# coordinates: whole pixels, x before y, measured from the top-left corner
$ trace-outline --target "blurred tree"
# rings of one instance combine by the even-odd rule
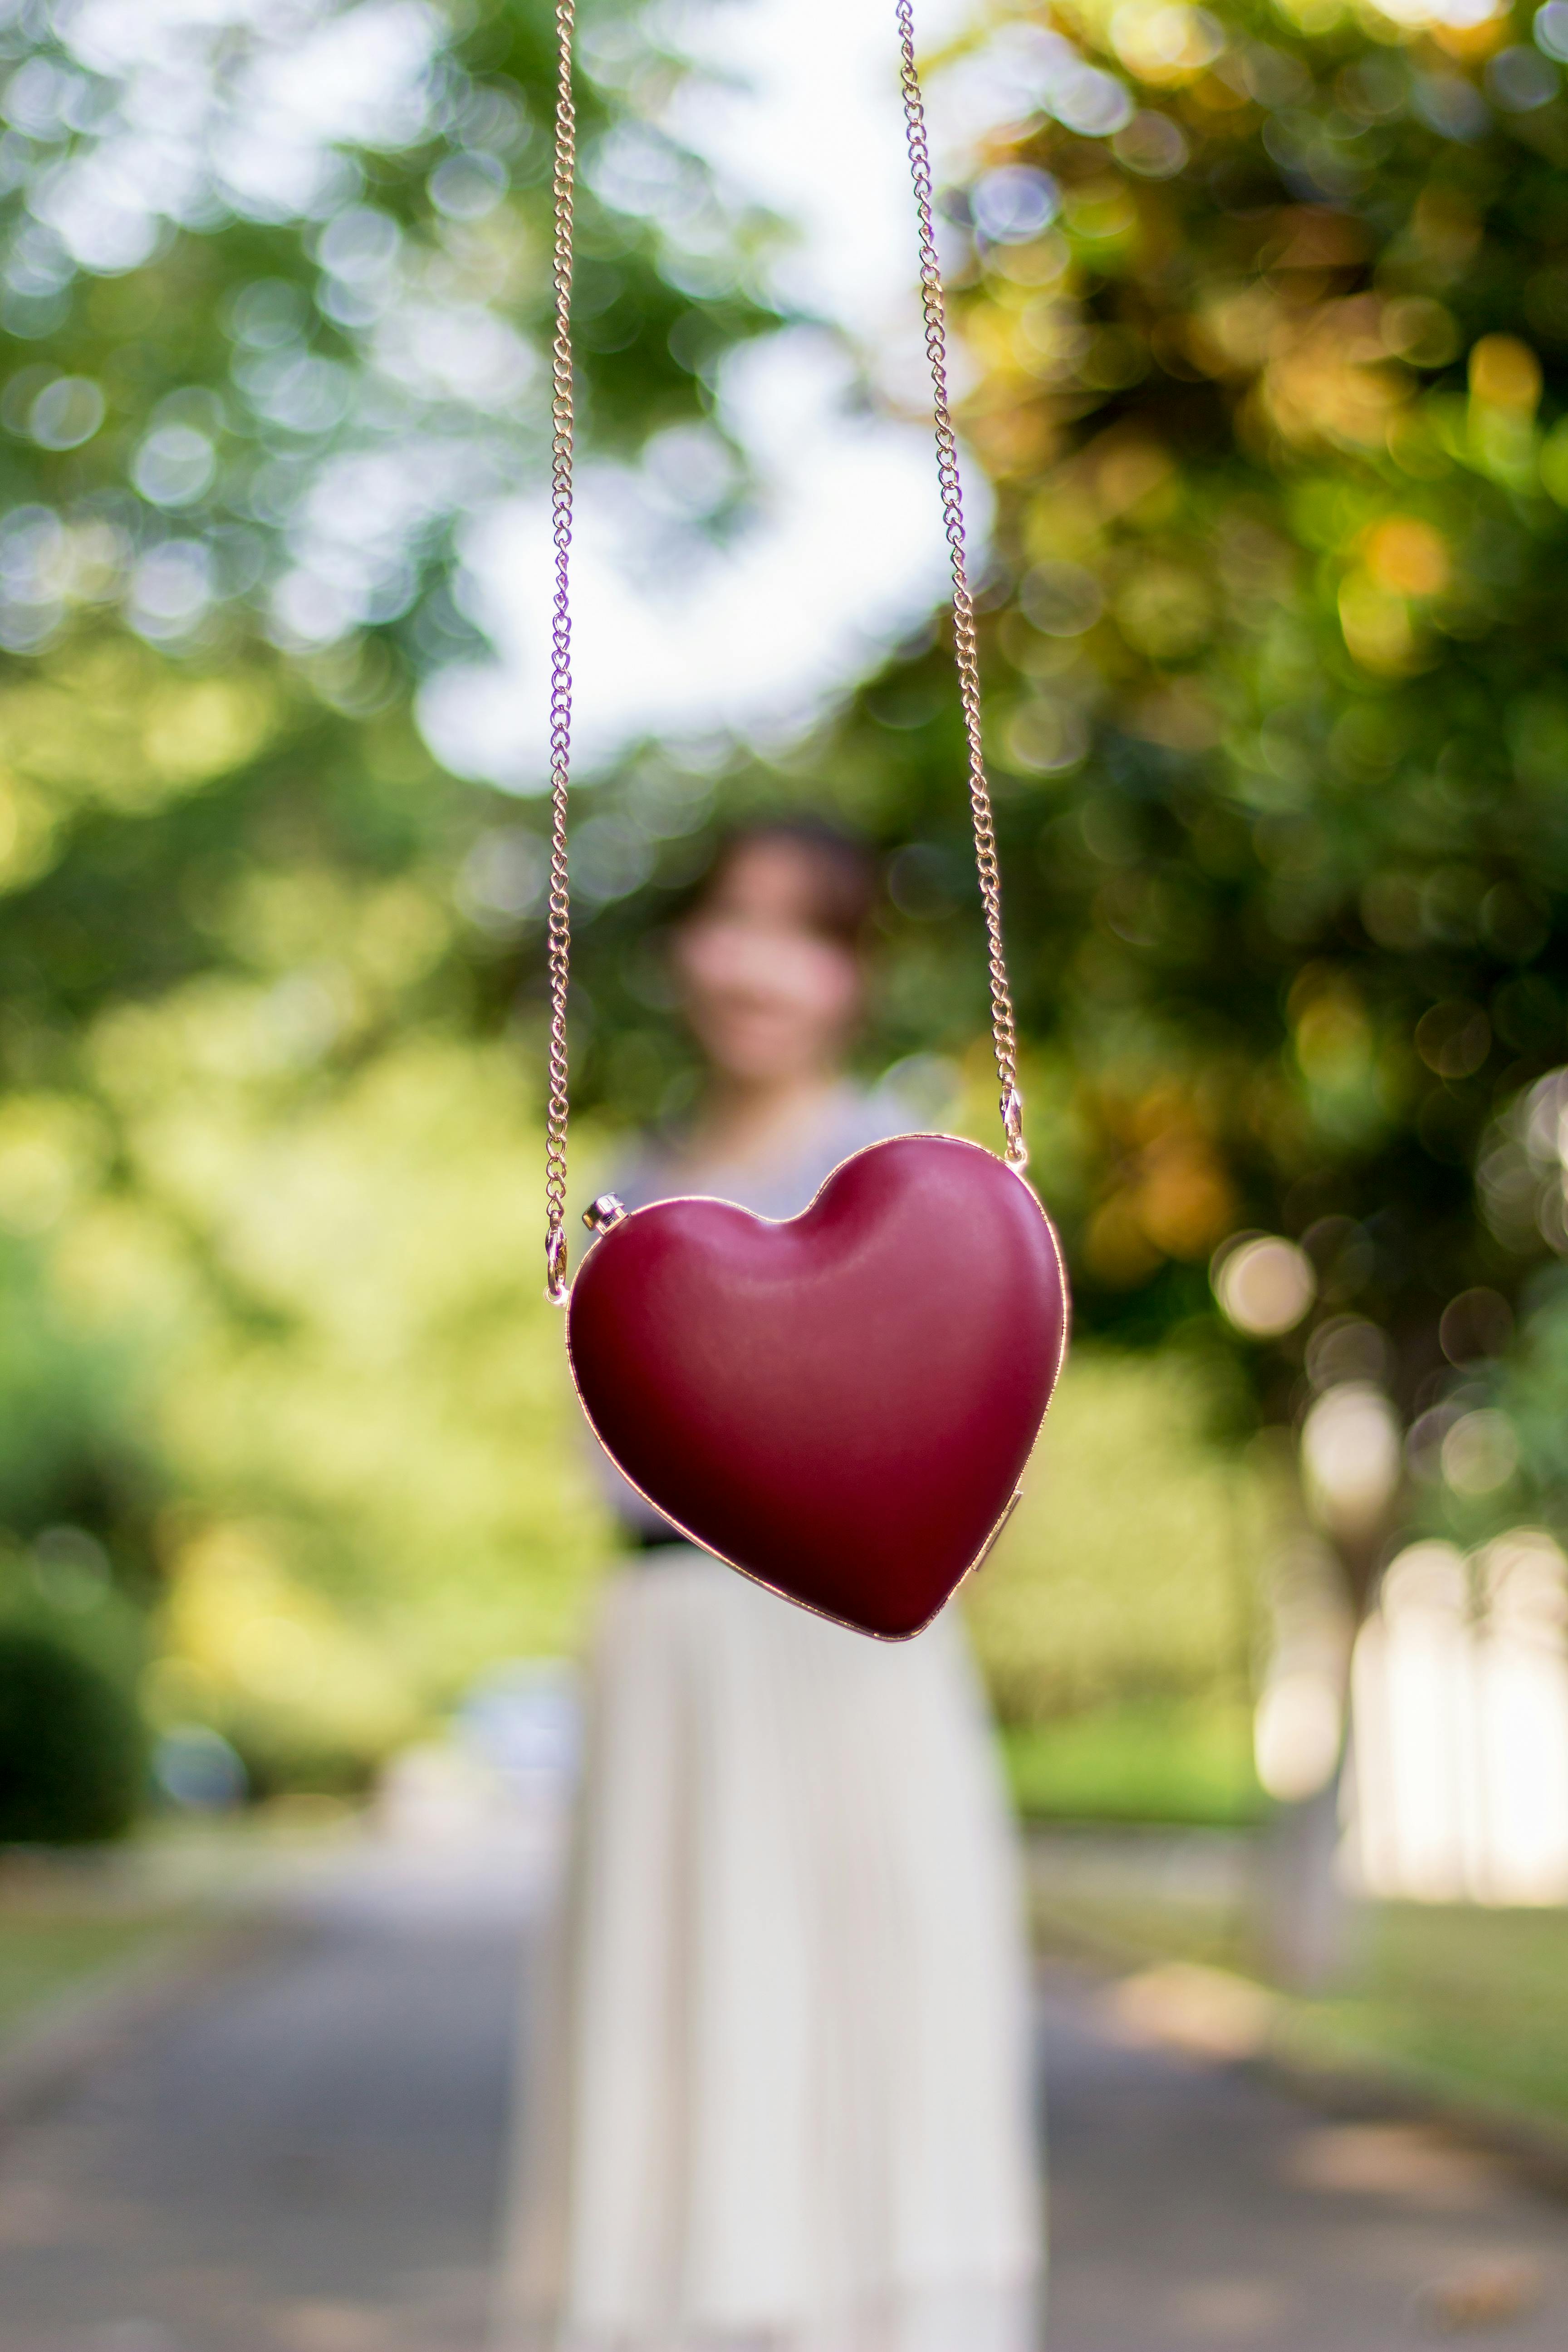
[[[79,1517],[135,1585],[156,1495],[108,1480],[100,1403],[128,1328],[178,1386],[203,1352],[310,1354],[311,1308],[246,1246],[237,1162],[265,1118],[279,1130],[396,1086],[396,1048],[413,1025],[466,1039],[510,1009],[512,974],[496,953],[526,922],[543,877],[535,825],[515,802],[442,772],[414,723],[417,687],[479,642],[457,590],[459,532],[476,512],[536,485],[546,466],[553,10],[542,0],[408,8],[300,0],[258,11],[23,1],[0,12],[0,327],[8,338],[0,410],[0,1224],[26,1243],[31,1291],[5,1287],[0,1387],[22,1381],[30,1415],[0,1447],[0,1530]],[[636,10],[609,0],[585,29],[580,78],[579,416],[584,448],[632,452],[660,427],[707,417],[715,358],[774,316],[749,288],[767,222],[722,215],[702,168],[642,118],[681,69]],[[163,1380],[140,1399],[151,1485],[241,1509],[279,1509],[279,1476],[204,1446]],[[355,1542],[302,1475],[280,1497],[363,1597]],[[533,1146],[508,1091],[501,1218]],[[581,1558],[552,1520],[514,1577]],[[497,1081],[476,1043],[449,1132]],[[376,1170],[367,1169],[358,1214],[374,1224]],[[510,1433],[512,1475],[531,1457]]]
[[[448,14],[300,2],[243,23],[128,5],[10,11],[0,42],[9,63],[0,152],[0,317],[15,352],[0,399],[0,644],[12,657],[0,704],[5,765],[0,877],[10,892],[1,968],[10,1066],[36,1069],[61,1024],[79,1023],[101,1002],[247,955],[232,898],[244,876],[325,866],[346,878],[446,873],[488,797],[443,779],[410,726],[410,687],[479,642],[452,593],[455,536],[465,516],[540,477],[549,432],[541,351],[550,310],[548,186],[554,41],[549,8],[501,0]],[[720,220],[699,166],[638,122],[626,85],[677,70],[622,9],[598,16],[580,91],[585,180],[579,208],[582,415],[587,446],[624,446],[706,407],[702,372],[725,344],[770,319],[741,284],[761,223]]]
[[[979,370],[966,417],[1001,500],[984,628],[987,719],[1001,813],[1012,961],[1037,1057],[1035,1129],[1067,1223],[1083,1324],[1135,1341],[1193,1324],[1230,1329],[1265,1419],[1289,1422],[1310,1394],[1355,1377],[1393,1394],[1423,1466],[1471,1366],[1506,1347],[1513,1297],[1544,1247],[1539,1223],[1500,1218],[1475,1174],[1484,1137],[1521,1088],[1563,1060],[1568,987],[1568,706],[1561,684],[1567,623],[1555,591],[1568,521],[1568,113],[1559,66],[1568,16],[1432,7],[1201,10],[1133,0],[1116,9],[997,10],[958,69],[1005,77],[1018,108],[972,185],[949,196],[955,307]],[[865,690],[826,757],[843,794],[907,835],[892,883],[909,937],[910,1026],[963,1040],[982,1019],[948,652],[936,646],[897,663]],[[1224,1328],[1210,1302],[1210,1255],[1251,1231],[1296,1246],[1235,1261]],[[1377,1546],[1345,1546],[1363,1589]]]

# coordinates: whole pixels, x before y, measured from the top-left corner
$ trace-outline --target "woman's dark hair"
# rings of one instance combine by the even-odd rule
[[[785,816],[745,822],[721,834],[708,866],[692,887],[677,919],[679,923],[703,910],[737,860],[753,849],[777,845],[795,851],[810,875],[811,926],[823,937],[856,952],[863,948],[881,897],[880,863],[868,843],[821,819],[806,816]]]

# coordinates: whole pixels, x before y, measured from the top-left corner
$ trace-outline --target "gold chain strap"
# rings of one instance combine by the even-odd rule
[[[554,331],[552,359],[552,507],[555,574],[552,638],[551,761],[552,834],[547,932],[550,1003],[549,1087],[547,1111],[547,1298],[563,1305],[567,1296],[566,1202],[569,1077],[566,1022],[570,961],[570,913],[567,837],[573,682],[569,584],[572,530],[574,422],[571,323],[575,163],[575,115],[572,83],[575,0],[556,0],[558,68],[554,141]]]
[[[986,929],[994,1048],[1008,1163],[1021,1170],[1027,1161],[1017,1080],[1016,1022],[1004,951],[1000,879],[993,811],[984,761],[974,608],[967,577],[966,538],[956,443],[949,404],[944,297],[934,236],[931,168],[922,96],[917,68],[911,0],[895,0],[900,50],[900,77],[909,154],[919,224],[921,298],[933,401],[939,480],[952,576],[955,648],[968,750],[968,780],[973,836]]]
[[[555,330],[552,349],[552,501],[555,573],[552,644],[551,763],[552,835],[547,936],[551,1011],[547,1124],[547,1297],[557,1305],[567,1300],[565,1218],[569,1101],[566,1019],[570,954],[567,824],[573,685],[569,582],[573,517],[574,413],[571,332],[575,126],[572,78],[575,0],[555,0],[558,64],[553,175]],[[1016,1029],[1003,944],[1000,877],[992,804],[984,762],[974,607],[967,576],[966,539],[957,449],[948,394],[945,309],[934,228],[931,165],[914,39],[912,0],[895,0],[900,54],[900,85],[919,229],[920,271],[925,341],[932,384],[939,484],[952,578],[956,657],[968,751],[968,789],[986,934],[993,1036],[1007,1162],[1019,1170],[1027,1164],[1016,1064]]]

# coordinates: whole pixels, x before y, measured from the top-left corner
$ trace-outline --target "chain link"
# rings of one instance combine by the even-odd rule
[[[547,1297],[560,1305],[568,1297],[565,1223],[569,1100],[566,1017],[570,960],[567,829],[573,688],[570,596],[574,423],[571,324],[576,125],[572,80],[575,0],[555,0],[558,65],[554,157],[552,506],[555,564],[552,640],[551,763],[552,834],[548,912],[550,1031],[547,1127]],[[1020,1170],[1027,1160],[1017,1079],[1016,1021],[1004,953],[1000,878],[993,811],[984,761],[974,607],[967,576],[966,536],[957,450],[948,391],[945,307],[934,229],[931,163],[914,37],[912,0],[896,0],[902,100],[919,228],[920,273],[925,342],[931,376],[939,483],[952,577],[955,650],[968,752],[968,788],[986,936],[993,1036],[1008,1163]]]
[[[567,842],[573,681],[570,590],[574,425],[571,318],[576,127],[572,86],[575,0],[555,0],[558,69],[554,142],[553,204],[554,207],[552,481],[554,573],[551,687],[551,780],[552,831],[547,930],[550,1009],[547,1171],[546,1297],[556,1305],[567,1297],[566,1197],[569,1094],[567,1007],[570,964],[570,912]]]
[[[1020,1170],[1028,1159],[1022,1129],[1022,1101],[1017,1084],[1016,1022],[1004,951],[1000,877],[993,811],[984,760],[974,608],[967,575],[966,538],[956,442],[948,394],[945,305],[934,231],[932,175],[923,100],[917,66],[911,0],[896,0],[902,100],[918,222],[924,335],[932,385],[938,471],[952,579],[955,650],[968,751],[968,787],[986,935],[994,1047],[1008,1162]]]

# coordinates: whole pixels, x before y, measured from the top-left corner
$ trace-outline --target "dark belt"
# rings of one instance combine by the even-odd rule
[[[662,1526],[641,1526],[626,1528],[625,1532],[630,1549],[651,1554],[675,1548],[689,1549],[689,1539],[672,1527]]]

